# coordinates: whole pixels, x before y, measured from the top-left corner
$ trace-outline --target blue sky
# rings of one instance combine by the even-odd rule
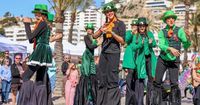
[[[25,17],[31,17],[35,16],[30,12],[33,10],[34,6],[34,4],[40,3],[47,4],[48,4],[48,5],[50,9],[50,5],[47,0],[0,0],[0,17],[2,17],[5,13],[6,12],[8,11],[15,16],[18,16],[23,15]],[[100,3],[104,0],[94,0],[97,6],[99,7],[102,4]]]

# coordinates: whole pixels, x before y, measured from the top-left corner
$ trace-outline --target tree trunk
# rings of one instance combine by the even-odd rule
[[[195,46],[194,46],[194,51],[197,52],[200,50],[198,49],[198,32],[197,32],[197,23],[195,23],[195,26],[194,26],[194,35],[195,35]],[[196,19],[195,19],[196,20]],[[196,22],[196,21],[195,22]]]
[[[168,10],[172,10],[174,6],[174,0],[171,0],[172,3],[169,8],[166,9]]]
[[[55,46],[56,57],[56,61],[55,59],[58,68],[60,71],[63,60],[63,49],[62,40],[62,36],[61,39],[57,40],[56,41],[54,48]],[[55,25],[56,29],[56,33],[62,34],[63,37],[63,30],[64,16],[64,11],[57,11],[56,14],[56,24]]]
[[[58,72],[59,71],[56,75],[57,80],[56,81],[56,85],[54,95],[58,96],[62,96],[62,79],[63,77],[61,71],[61,66],[63,62],[63,51],[62,36],[61,39],[57,40],[56,40],[54,48],[55,49],[56,57],[55,61],[58,68]],[[60,33],[59,34],[61,33],[63,37],[63,31],[64,15],[64,11],[56,11],[56,21],[55,19],[56,24],[55,25],[56,29],[56,33]]]
[[[188,30],[189,30],[189,10],[190,4],[190,0],[185,0],[185,3],[184,1],[186,9],[185,14],[185,29]],[[184,49],[184,61],[182,62],[186,63],[188,58],[187,53],[188,52],[187,49]]]
[[[76,8],[73,12],[72,10],[71,19],[71,23],[69,31],[68,42],[71,43],[72,43],[73,29],[74,24],[76,19]]]

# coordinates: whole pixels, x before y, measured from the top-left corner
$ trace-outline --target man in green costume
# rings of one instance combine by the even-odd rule
[[[169,10],[165,12],[163,18],[162,18],[165,23],[167,24],[165,28],[160,31],[158,35],[159,41],[159,47],[161,50],[161,52],[158,58],[157,66],[156,70],[155,81],[155,92],[158,93],[153,96],[157,99],[155,100],[160,100],[153,103],[156,105],[160,105],[162,101],[162,92],[161,87],[162,89],[161,83],[162,85],[162,80],[164,72],[168,69],[169,73],[170,82],[171,86],[171,96],[170,100],[172,104],[173,105],[180,105],[181,103],[180,88],[179,90],[178,83],[179,68],[180,62],[180,56],[181,44],[183,44],[183,46],[186,50],[191,44],[191,42],[187,39],[186,34],[183,28],[178,27],[175,25],[175,21],[177,18],[177,17],[174,12]]]
[[[135,93],[134,89],[135,83],[135,76],[134,74],[136,73],[135,68],[136,68],[135,61],[135,50],[133,50],[133,47],[137,47],[132,45],[135,44],[136,40],[135,40],[138,34],[137,33],[137,24],[138,24],[137,20],[132,20],[131,27],[132,30],[128,30],[126,33],[125,39],[126,43],[126,49],[124,54],[123,65],[123,70],[124,68],[127,73],[128,71],[128,75],[126,77],[126,85],[127,83],[126,92],[126,105],[135,105],[136,100],[135,99]]]

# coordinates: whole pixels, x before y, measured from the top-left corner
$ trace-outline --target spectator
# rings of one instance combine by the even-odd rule
[[[24,71],[28,70],[29,68],[27,64],[28,60],[29,62],[29,57],[28,55],[22,63],[22,67]]]
[[[67,71],[67,75],[66,73],[67,79],[65,86],[65,93],[66,105],[74,105],[74,99],[76,87],[78,83],[79,76],[79,72],[75,64],[73,63],[69,65],[69,69]]]
[[[2,85],[2,102],[6,104],[7,103],[8,103],[9,94],[11,82],[11,72],[9,63],[9,59],[5,59],[3,65],[2,67],[1,65],[0,72],[0,76],[2,83],[1,81]]]
[[[13,105],[17,104],[16,103],[16,97],[17,93],[19,90],[21,86],[22,82],[22,75],[24,72],[23,67],[22,69],[22,64],[20,63],[21,59],[21,55],[20,54],[18,54],[16,55],[15,56],[14,62],[11,66],[11,73],[12,77],[11,84],[12,95],[12,99]]]
[[[67,70],[70,62],[71,56],[70,55],[66,55],[64,58],[64,62],[62,64],[62,68],[61,69],[63,73],[63,75],[66,75]]]
[[[9,59],[9,65],[13,64],[12,63],[12,59],[10,58],[10,54],[8,50],[6,51],[5,51],[4,55],[5,53],[5,59]]]
[[[2,56],[0,56],[0,67],[3,63],[4,57]]]
[[[52,66],[48,68],[48,75],[50,80],[51,90],[53,94],[54,87],[55,89],[56,77],[56,71],[57,69],[55,61],[55,53],[53,53],[52,58]]]

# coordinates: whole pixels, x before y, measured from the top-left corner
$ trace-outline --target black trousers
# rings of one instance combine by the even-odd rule
[[[24,82],[30,80],[30,79],[36,71],[36,82],[41,81],[43,82],[45,78],[43,77],[45,77],[45,73],[47,73],[47,67],[45,66],[38,66],[40,65],[32,66],[30,65],[28,70],[24,72],[26,73],[23,74],[23,80]]]
[[[193,101],[194,105],[200,105],[200,84],[199,86],[194,88],[195,90],[195,94],[193,98]]]
[[[49,69],[45,66],[38,66],[40,65],[32,66],[30,65],[28,70],[24,72],[23,76],[22,78],[24,83],[25,83],[30,80],[30,79],[36,71],[36,80],[35,82],[37,86],[42,86],[42,85],[46,86],[46,90],[45,90],[47,94],[47,97],[43,97],[43,99],[47,99],[47,101],[48,105],[53,105],[51,97],[52,97],[50,83],[49,78],[47,73],[47,69]]]
[[[178,82],[179,66],[180,62],[166,61],[165,61],[159,57],[158,60],[156,69],[155,82],[160,85],[162,83],[162,79],[164,74],[167,69],[168,69],[169,73],[169,75],[170,81],[172,85],[177,85],[178,83]]]
[[[144,99],[143,101],[144,97],[144,79],[136,79],[135,83],[135,87],[136,101],[136,105],[144,105]]]
[[[132,70],[133,69],[128,69],[128,75],[126,77],[126,101],[125,105],[137,105],[136,102],[137,102],[136,99],[135,85],[137,77],[136,79],[137,74],[136,76],[136,71]]]
[[[153,78],[152,73],[151,60],[151,56],[149,55],[150,56],[146,56],[146,68],[147,72],[146,70],[148,78],[147,85],[146,101],[146,105],[150,105],[151,92],[153,88]]]
[[[118,77],[119,72],[118,67],[119,69],[120,57],[120,53],[101,53],[100,58],[99,65],[99,69],[97,69],[98,82],[97,97],[97,105],[120,105],[120,91],[118,82],[119,80],[119,75]]]
[[[159,57],[158,59],[155,78],[154,90],[158,93],[153,94],[155,98],[158,98],[156,103],[160,104],[160,103],[162,100],[162,92],[163,94],[162,87],[162,79],[164,74],[167,69],[168,69],[169,73],[169,78],[171,85],[171,101],[172,105],[180,105],[181,103],[181,94],[180,90],[178,86],[178,80],[179,68],[179,64],[181,63],[177,62],[169,61],[165,61]],[[157,95],[157,96],[154,95],[158,94]]]

